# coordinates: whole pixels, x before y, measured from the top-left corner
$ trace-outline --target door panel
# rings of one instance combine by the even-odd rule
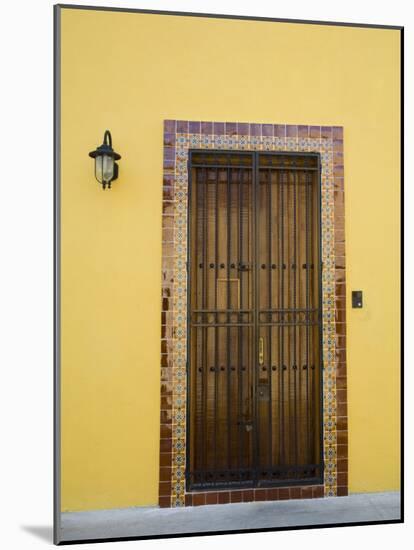
[[[320,414],[321,396],[320,317],[319,202],[319,160],[317,155],[300,155],[236,152],[191,151],[190,155],[189,274],[189,421],[187,488],[273,485],[318,480],[321,476]]]

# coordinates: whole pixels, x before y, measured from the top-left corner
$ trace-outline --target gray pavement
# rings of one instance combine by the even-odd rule
[[[207,505],[198,507],[176,508],[141,507],[121,509],[62,513],[62,541],[119,537],[138,536],[247,529],[290,527],[323,524],[393,520],[400,519],[400,492],[389,492],[387,493],[373,493],[355,494],[345,497],[335,497],[316,499],[225,504],[221,505]]]

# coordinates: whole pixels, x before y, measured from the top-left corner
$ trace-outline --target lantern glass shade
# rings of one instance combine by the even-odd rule
[[[104,154],[102,155],[97,155],[95,159],[95,174],[96,178],[101,184],[105,183],[109,183],[113,178],[114,174],[114,160],[113,156]]]
[[[118,178],[118,165],[115,161],[120,160],[122,156],[115,152],[112,147],[112,138],[109,130],[106,130],[104,136],[104,140],[102,144],[93,151],[89,152],[89,156],[95,160],[95,179],[102,185],[103,189],[107,188],[111,188],[111,182]]]

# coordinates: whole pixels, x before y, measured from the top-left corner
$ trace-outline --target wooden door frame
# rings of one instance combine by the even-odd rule
[[[163,507],[247,501],[346,495],[348,491],[347,467],[348,445],[346,375],[346,313],[343,152],[343,127],[186,121],[166,120],[164,124],[164,154],[162,228],[161,395],[159,505]],[[307,152],[320,152],[322,168],[321,180],[322,281],[323,327],[323,393],[324,483],[320,485],[196,492],[186,493],[185,484],[187,427],[187,360],[188,340],[187,336],[188,194],[188,149],[205,149],[242,151]]]

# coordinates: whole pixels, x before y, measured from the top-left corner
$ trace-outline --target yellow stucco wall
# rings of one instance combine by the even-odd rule
[[[156,504],[158,487],[160,310],[162,155],[163,119],[243,121],[344,126],[346,235],[348,310],[349,483],[351,492],[396,490],[399,486],[399,141],[399,31],[63,9],[62,13],[62,242],[62,511]],[[106,127],[112,131],[115,149],[121,153],[120,177],[111,190],[103,192],[93,177],[93,163],[87,153],[100,143]],[[350,289],[364,290],[365,309],[352,310],[350,302]]]

